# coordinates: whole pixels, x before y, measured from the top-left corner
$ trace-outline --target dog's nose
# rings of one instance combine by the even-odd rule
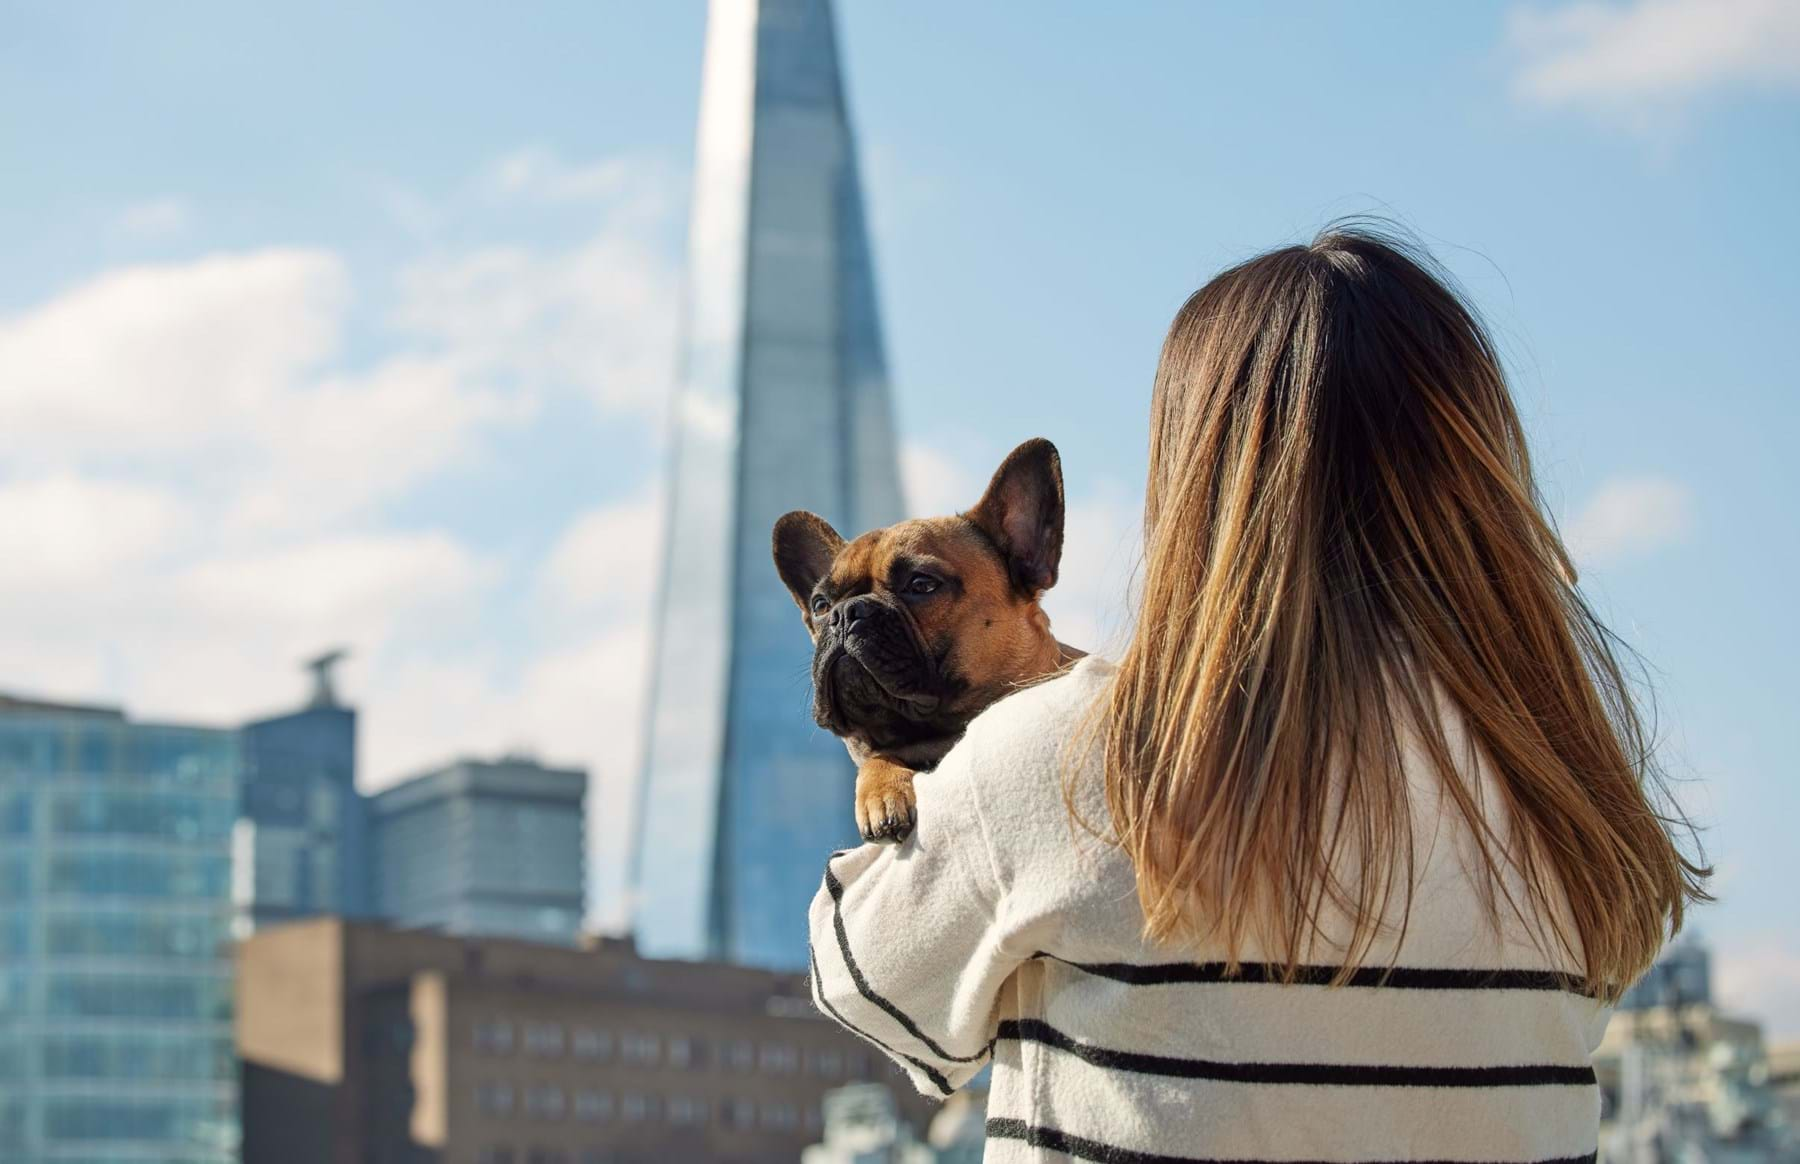
[[[838,605],[833,611],[833,619],[840,629],[847,633],[853,630],[874,611],[875,600],[867,595],[855,597]]]

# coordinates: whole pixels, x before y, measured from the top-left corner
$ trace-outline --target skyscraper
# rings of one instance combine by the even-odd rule
[[[853,840],[851,768],[840,743],[813,726],[808,711],[810,649],[794,607],[770,565],[769,537],[775,518],[789,509],[812,509],[846,532],[889,523],[902,515],[897,459],[858,170],[828,0],[713,0],[709,15],[698,136],[682,360],[675,402],[668,535],[658,615],[635,870],[637,938],[651,956],[708,957],[790,969],[805,964],[805,908],[829,849]]]
[[[494,762],[464,759],[386,789],[370,799],[378,916],[399,927],[440,929],[457,934],[507,936],[573,945],[585,914],[584,807],[587,779],[585,771],[547,768],[526,757],[506,757]]]
[[[240,762],[239,737],[227,730],[133,722],[116,710],[0,698],[0,1159],[15,1164],[127,1159],[180,1164],[227,1164],[237,1160],[237,1068],[231,1044],[230,841]]]

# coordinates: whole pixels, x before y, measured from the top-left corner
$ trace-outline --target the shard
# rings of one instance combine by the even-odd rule
[[[771,566],[769,542],[773,521],[791,508],[813,509],[846,533],[892,522],[901,515],[898,464],[864,211],[829,0],[712,0],[706,36],[681,363],[675,400],[666,553],[656,620],[645,761],[634,865],[636,936],[645,954],[798,969],[806,963],[805,910],[829,850],[855,841],[851,810],[852,771],[841,744],[811,724],[808,643],[793,603]]]

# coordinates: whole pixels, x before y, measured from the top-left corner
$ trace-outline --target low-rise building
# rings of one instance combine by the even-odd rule
[[[823,1094],[850,1081],[880,1080],[893,1087],[907,1119],[920,1128],[933,1109],[886,1060],[815,1012],[803,976],[717,964],[644,960],[624,941],[601,941],[582,948],[397,930],[376,924],[319,919],[258,932],[238,952],[237,1045],[243,1065],[244,1158],[257,1164],[604,1164],[794,1161],[821,1134]]]

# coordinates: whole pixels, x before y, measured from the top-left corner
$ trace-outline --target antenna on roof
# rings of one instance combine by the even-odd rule
[[[335,708],[340,706],[332,681],[332,668],[350,653],[347,648],[333,648],[304,663],[313,676],[313,690],[308,704],[309,708]]]

